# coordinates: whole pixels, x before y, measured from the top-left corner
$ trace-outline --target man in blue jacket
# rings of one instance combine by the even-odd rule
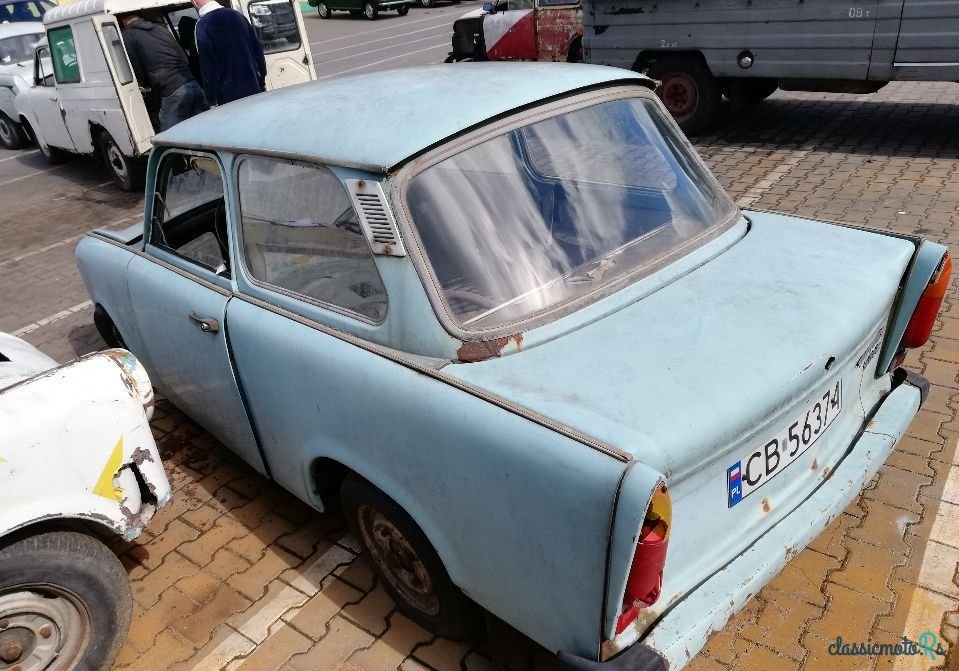
[[[265,90],[266,65],[263,51],[252,26],[241,13],[231,8],[224,7],[215,0],[191,0],[200,17],[196,27],[196,40],[199,57],[202,83],[208,103],[212,106],[221,105]]]

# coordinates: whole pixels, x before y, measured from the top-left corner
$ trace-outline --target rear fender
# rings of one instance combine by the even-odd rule
[[[898,350],[908,324],[924,291],[948,248],[940,244],[924,240],[920,243],[904,276],[898,300],[893,309],[884,345],[876,369],[876,376],[880,377],[888,373],[892,362]]]

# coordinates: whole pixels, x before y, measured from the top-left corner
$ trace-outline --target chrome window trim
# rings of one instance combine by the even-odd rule
[[[647,266],[622,276],[587,293],[526,317],[486,329],[467,329],[457,323],[450,311],[418,235],[407,201],[407,189],[417,175],[440,162],[495,137],[539,121],[602,103],[633,98],[641,98],[652,101],[661,108],[661,104],[654,93],[637,79],[637,85],[620,85],[582,92],[521,111],[453,139],[405,164],[392,178],[391,206],[406,248],[437,317],[447,332],[458,339],[470,341],[485,340],[513,335],[553,322],[653,274],[683,256],[715,239],[733,227],[742,217],[741,211],[707,166],[686,136],[676,128],[677,137],[687,150],[700,160],[711,186],[726,196],[731,206],[728,217]],[[665,111],[660,109],[667,123],[675,124]]]

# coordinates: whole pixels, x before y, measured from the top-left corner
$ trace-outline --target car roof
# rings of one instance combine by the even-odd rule
[[[216,148],[318,160],[330,164],[384,172],[439,142],[500,115],[534,103],[585,88],[623,83],[653,88],[653,81],[635,72],[609,67],[580,64],[503,62],[443,64],[343,76],[293,86],[239,100],[189,119],[152,139],[154,144],[198,148]]]
[[[21,35],[30,34],[45,33],[44,28],[42,23],[38,21],[20,22],[0,23],[0,39],[3,39]],[[9,4],[0,0],[0,5],[5,4]]]
[[[72,2],[49,9],[43,16],[43,23],[47,25],[65,20],[98,14],[122,14],[146,9],[165,8],[178,8],[190,6],[189,0],[79,0]]]

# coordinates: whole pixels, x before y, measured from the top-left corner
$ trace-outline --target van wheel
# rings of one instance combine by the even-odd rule
[[[27,134],[21,125],[11,119],[5,114],[0,111],[0,145],[7,149],[15,150],[23,147],[27,145],[29,141]]]
[[[397,8],[397,12],[399,16],[405,16],[408,14],[409,10],[409,5],[405,4],[402,5],[401,5]]]
[[[0,619],[5,625],[0,631],[0,669],[73,669],[80,670],[109,669],[128,631],[132,610],[132,597],[127,574],[119,560],[103,543],[88,535],[75,532],[59,531],[30,535],[0,548]]]
[[[434,548],[415,522],[399,505],[370,483],[354,475],[349,475],[342,484],[340,494],[343,510],[352,531],[369,556],[384,587],[403,614],[437,635],[455,639],[468,638],[480,632],[483,620],[479,609],[453,584]]]
[[[704,64],[695,58],[681,57],[666,57],[658,60],[649,67],[647,75],[662,82],[656,93],[684,132],[688,134],[697,134],[708,128],[714,121],[719,111],[722,99],[721,87]]]
[[[319,2],[317,5],[317,11],[320,18],[325,19],[329,19],[331,16],[331,11],[328,6],[325,2]]]
[[[142,160],[124,155],[112,137],[106,132],[102,132],[99,138],[101,155],[117,185],[124,191],[132,192],[142,188],[145,174],[145,166]]]
[[[367,19],[372,21],[376,19],[378,15],[378,10],[375,4],[369,0],[364,4],[363,11],[364,15]]]

